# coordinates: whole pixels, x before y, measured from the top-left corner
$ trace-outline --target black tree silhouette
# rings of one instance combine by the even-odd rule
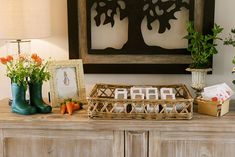
[[[189,0],[88,0],[90,7],[94,7],[97,13],[94,19],[97,26],[108,24],[110,23],[113,28],[115,21],[114,16],[120,13],[120,21],[127,17],[128,19],[128,40],[126,44],[121,48],[127,50],[133,48],[138,49],[149,48],[149,46],[145,44],[141,30],[141,24],[144,18],[147,17],[147,26],[149,30],[153,30],[151,25],[155,20],[159,20],[159,28],[158,32],[163,34],[166,30],[171,28],[170,22],[168,21],[177,19],[174,14],[179,11],[183,8],[189,9]],[[105,15],[104,21],[101,21],[101,16]]]

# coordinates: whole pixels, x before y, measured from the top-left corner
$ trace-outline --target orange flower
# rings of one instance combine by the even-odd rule
[[[34,53],[34,54],[31,55],[31,58],[38,64],[36,65],[41,65],[42,61],[42,60],[38,55]]]
[[[35,53],[31,55],[31,58],[34,60],[36,60],[38,57],[39,56]]]
[[[0,58],[0,62],[3,64],[7,64],[5,63],[9,62],[13,60],[13,57],[10,55],[6,56],[5,58],[3,57]]]
[[[13,57],[10,55],[9,54],[6,58],[7,62],[9,62],[13,60]]]
[[[0,61],[2,64],[6,64],[8,62],[6,58],[2,57],[1,56]]]
[[[23,61],[26,60],[26,55],[24,54],[20,54],[19,56],[19,60]]]
[[[38,64],[36,65],[41,65],[42,61],[43,60],[39,57],[34,61]]]

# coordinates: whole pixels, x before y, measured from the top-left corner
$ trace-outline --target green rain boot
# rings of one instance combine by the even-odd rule
[[[11,84],[12,94],[12,112],[18,113],[19,114],[26,115],[35,114],[36,112],[36,108],[30,105],[27,102],[25,98],[25,94],[26,90],[23,86],[20,86],[15,83],[13,83]]]
[[[38,113],[45,113],[43,114],[50,113],[52,111],[52,107],[48,105],[43,101],[42,96],[42,84],[40,83],[30,83],[29,86],[30,99],[30,103],[31,105],[36,107]]]

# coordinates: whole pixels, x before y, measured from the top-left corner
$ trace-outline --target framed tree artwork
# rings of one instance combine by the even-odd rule
[[[190,54],[187,50],[188,41],[182,37],[187,36],[186,23],[193,20],[197,29],[203,33],[209,33],[214,23],[214,0],[68,0],[68,17],[69,39],[69,55],[70,59],[82,59],[84,64],[84,69],[85,73],[116,73],[137,74],[146,73],[153,74],[157,73],[168,74],[173,74],[187,73],[185,70],[191,62],[191,58]]]

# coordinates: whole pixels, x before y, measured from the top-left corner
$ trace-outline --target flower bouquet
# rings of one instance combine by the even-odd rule
[[[50,74],[47,69],[48,62],[44,62],[37,54],[28,55],[22,54],[21,55],[13,56],[9,55],[5,57],[0,58],[0,62],[4,65],[6,66],[7,77],[11,78],[12,98],[13,98],[12,103],[12,112],[13,112],[25,115],[39,113],[50,113],[52,109],[49,105],[45,104],[42,98],[42,86],[43,82],[49,80],[50,76]],[[29,86],[30,99],[30,103],[27,102],[25,98],[25,93],[28,86]]]
[[[27,68],[26,59],[24,55],[16,56],[18,57],[13,58],[13,56],[9,55],[8,56],[0,58],[0,62],[5,65],[6,65],[7,70],[6,68],[7,75],[11,80],[11,82],[16,84],[25,88],[27,87],[27,81],[26,79],[29,74]]]

